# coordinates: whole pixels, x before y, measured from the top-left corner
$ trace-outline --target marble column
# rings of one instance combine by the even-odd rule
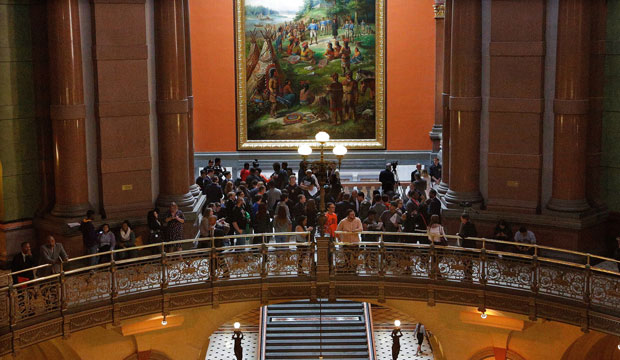
[[[606,0],[592,0],[592,18],[591,36],[592,42],[590,54],[590,81],[589,85],[590,105],[590,119],[588,125],[587,163],[586,192],[587,199],[591,206],[596,207],[600,207],[604,206],[601,194],[601,169],[602,147],[602,127],[604,92],[605,72],[607,9],[607,4]]]
[[[450,99],[449,103],[450,113],[450,158],[449,162],[450,170],[449,189],[445,197],[449,205],[458,206],[461,202],[480,203],[482,199],[479,188],[480,170],[480,122],[481,100],[481,1],[453,0],[451,32],[451,44]]]
[[[50,214],[60,217],[82,217],[90,206],[88,202],[88,191],[85,135],[85,110],[83,89],[82,57],[78,0],[51,0],[47,3],[48,15],[48,31],[50,74],[50,116],[52,124],[52,137],[54,156],[55,204]]]
[[[443,114],[442,103],[444,64],[444,33],[445,29],[444,25],[445,21],[445,5],[444,0],[435,0],[435,4],[433,5],[435,17],[435,31],[436,33],[435,50],[435,109],[434,124],[432,129],[429,134],[433,144],[432,151],[437,154],[440,150],[440,146],[442,137],[442,124]]]
[[[174,201],[181,207],[186,209],[192,207],[195,201],[189,189],[189,177],[188,110],[185,41],[185,26],[183,0],[155,0],[155,32],[158,128],[160,193],[157,203],[161,206],[165,206]]]
[[[557,52],[554,110],[555,115],[554,126],[553,169],[552,196],[547,206],[552,210],[567,212],[582,212],[589,208],[586,198],[586,165],[587,158],[586,154],[589,110],[589,85],[591,30],[591,0],[564,0],[559,3]]]
[[[442,179],[440,184],[437,189],[440,195],[445,195],[449,188],[449,178],[450,170],[449,166],[450,162],[450,112],[449,107],[451,52],[451,44],[452,4],[453,0],[446,0],[444,6],[445,10],[444,27],[443,59],[442,107]]]
[[[201,190],[195,182],[197,175],[195,172],[194,155],[194,123],[193,112],[194,102],[192,82],[191,40],[190,31],[190,5],[189,0],[183,0],[184,16],[185,44],[186,68],[187,88],[188,110],[188,151],[189,173],[189,179],[190,191],[194,196],[198,196],[201,194]]]

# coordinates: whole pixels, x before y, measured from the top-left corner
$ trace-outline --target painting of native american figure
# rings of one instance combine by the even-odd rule
[[[352,148],[376,149],[385,147],[384,55],[385,43],[384,0],[236,0],[236,60],[238,148],[244,150],[296,148],[300,143],[313,140],[318,131],[327,131],[335,142],[341,142]]]

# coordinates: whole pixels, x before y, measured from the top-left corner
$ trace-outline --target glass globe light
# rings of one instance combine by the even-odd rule
[[[239,322],[235,322],[234,324],[234,328],[237,329],[241,328],[240,327],[240,323]]]
[[[400,327],[401,325],[401,321],[399,320],[395,320],[394,323],[395,327]]]
[[[348,151],[346,147],[343,145],[336,145],[333,149],[333,153],[337,156],[344,156],[347,152]]]
[[[328,133],[323,131],[319,131],[315,136],[315,139],[317,142],[324,143],[328,141],[329,141],[330,137]]]
[[[312,152],[312,148],[308,145],[303,144],[305,145],[300,145],[298,148],[298,153],[303,156],[307,156],[311,154]]]

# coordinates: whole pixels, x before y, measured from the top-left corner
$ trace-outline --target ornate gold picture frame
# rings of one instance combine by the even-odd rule
[[[327,131],[331,136],[330,143],[346,145],[349,149],[385,149],[385,30],[385,0],[235,0],[236,82],[237,138],[238,150],[291,150],[303,143],[315,144],[314,135],[319,131]]]

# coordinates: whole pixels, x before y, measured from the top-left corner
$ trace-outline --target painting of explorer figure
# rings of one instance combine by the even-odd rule
[[[376,132],[376,98],[375,94],[376,60],[376,2],[381,0],[245,0],[245,90],[248,140],[311,139],[317,131],[326,131],[335,139],[374,139]]]

